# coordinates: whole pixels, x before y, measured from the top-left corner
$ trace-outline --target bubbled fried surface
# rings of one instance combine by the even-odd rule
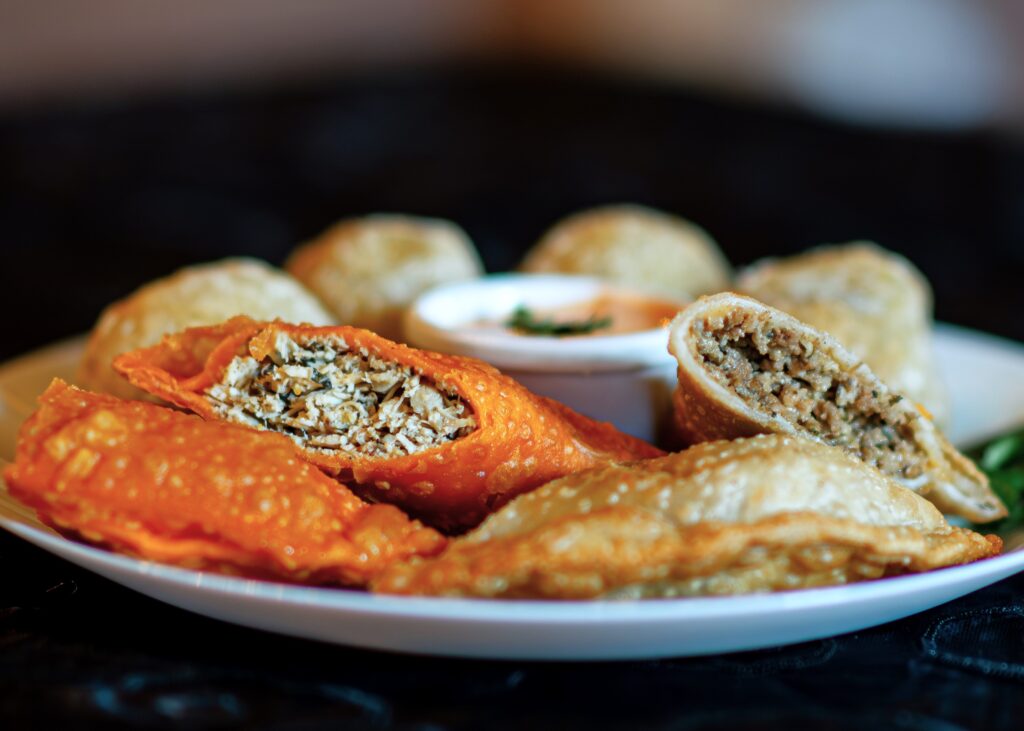
[[[803,439],[768,435],[747,439],[707,443],[667,457],[594,469],[557,480],[510,503],[472,532],[454,541],[440,557],[394,566],[374,582],[373,589],[388,593],[521,598],[579,599],[606,596],[663,596],[748,593],[837,584],[963,563],[994,555],[1001,547],[1000,539],[949,526],[934,506],[840,450]]]
[[[369,505],[301,459],[301,455],[286,438],[204,420],[158,406],[84,392],[56,380],[40,399],[39,409],[21,428],[15,462],[3,474],[13,496],[37,510],[43,520],[86,539],[144,558],[190,567],[307,582],[361,586],[393,560],[440,551],[446,540],[434,531],[408,519],[394,507]]]
[[[409,348],[365,330],[349,327],[317,327],[255,322],[241,317],[215,327],[191,329],[164,339],[160,345],[120,356],[114,364],[134,385],[211,420],[221,417],[205,394],[210,387],[220,382],[235,356],[247,353],[260,362],[271,356],[281,333],[302,347],[321,340],[403,366],[461,400],[477,425],[470,433],[455,440],[411,454],[392,456],[370,456],[305,448],[305,458],[326,471],[355,482],[353,489],[372,500],[391,503],[444,530],[455,531],[473,526],[511,498],[561,476],[611,462],[659,456],[661,450],[536,395],[483,361]]]

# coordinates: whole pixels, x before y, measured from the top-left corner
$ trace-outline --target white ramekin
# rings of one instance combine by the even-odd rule
[[[534,392],[555,399],[592,418],[613,423],[620,430],[649,441],[656,441],[669,411],[671,391],[676,381],[676,361],[667,351],[667,326],[634,333],[567,338],[530,336],[471,328],[469,324],[486,319],[504,320],[518,307],[549,308],[595,298],[608,290],[623,291],[597,279],[576,276],[529,274],[503,274],[441,286],[422,295],[407,312],[404,323],[406,341],[415,347],[479,358],[499,368]]]

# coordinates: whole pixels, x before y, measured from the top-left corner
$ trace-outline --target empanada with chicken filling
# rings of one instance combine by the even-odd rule
[[[941,509],[980,523],[1004,517],[1007,509],[991,489],[987,479],[966,456],[961,455],[911,401],[882,382],[869,367],[830,336],[782,312],[750,298],[725,292],[698,300],[680,313],[671,323],[669,348],[678,360],[678,384],[673,394],[674,422],[682,441],[689,443],[775,432],[800,435],[843,448],[907,487],[927,497]]]
[[[661,458],[598,468],[556,480],[511,502],[469,534],[453,541],[440,557],[393,565],[370,586],[384,593],[512,598],[581,599],[718,595],[785,590],[847,583],[965,563],[998,554],[1001,540],[949,525],[933,505],[839,449],[796,437],[761,435],[754,438],[707,443]]]
[[[160,345],[121,356],[114,364],[135,386],[208,418],[284,433],[303,449],[307,459],[340,479],[353,482],[355,490],[373,501],[390,502],[445,530],[468,528],[515,495],[563,475],[605,463],[659,455],[661,450],[534,394],[482,361],[409,348],[362,329],[347,327],[314,328],[238,318],[216,327],[193,329],[165,338]]]
[[[779,309],[820,330],[827,332],[868,364],[876,375],[894,390],[925,406],[938,424],[946,423],[948,414],[948,399],[935,365],[931,350],[932,300],[930,288],[924,276],[907,260],[874,244],[860,242],[843,245],[825,246],[786,259],[770,259],[756,263],[737,278],[737,290]]]

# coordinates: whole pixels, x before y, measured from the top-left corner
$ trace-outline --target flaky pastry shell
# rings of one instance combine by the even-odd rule
[[[797,437],[763,434],[754,438],[706,443],[660,458],[599,468],[561,478],[511,502],[470,533],[453,541],[440,557],[392,565],[370,588],[386,593],[515,598],[580,599],[600,597],[648,597],[739,594],[841,584],[965,563],[998,554],[1001,539],[950,526],[934,506],[841,450]]]

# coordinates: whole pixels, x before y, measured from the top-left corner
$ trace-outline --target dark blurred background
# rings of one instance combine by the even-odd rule
[[[608,202],[635,201],[682,215],[707,228],[736,265],[822,243],[867,238],[909,256],[934,283],[938,317],[1023,340],[1024,213],[1023,12],[1013,0],[862,0],[668,1],[471,2],[467,0],[359,2],[159,2],[42,0],[33,4],[0,0],[0,244],[3,254],[0,306],[7,315],[0,359],[88,329],[105,304],[185,264],[245,253],[279,264],[293,247],[342,217],[383,210],[447,217],[466,228],[492,271],[510,268],[549,224],[577,209]]]

